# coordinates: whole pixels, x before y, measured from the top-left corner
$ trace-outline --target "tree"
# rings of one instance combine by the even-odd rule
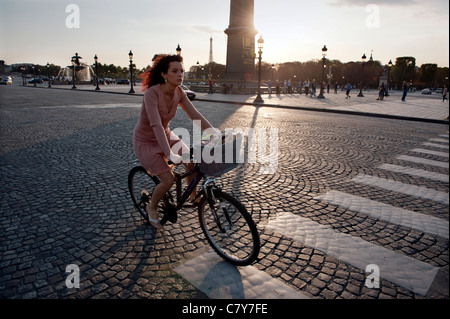
[[[203,66],[205,74],[205,77],[207,77],[211,76],[211,79],[221,79],[225,73],[226,67],[225,65],[216,63],[217,62],[213,62],[206,64]]]
[[[420,70],[420,74],[419,78],[421,82],[423,82],[429,87],[435,87],[435,82],[437,70],[438,69],[437,64],[422,64]]]
[[[437,87],[441,87],[441,88],[445,85],[446,85],[448,89],[449,85],[449,68],[447,67],[443,67],[445,68],[437,68],[436,74],[435,78]]]
[[[415,78],[415,67],[416,59],[413,57],[398,57],[395,64],[392,68],[391,73],[392,80],[397,87],[401,87],[403,81],[413,82]]]

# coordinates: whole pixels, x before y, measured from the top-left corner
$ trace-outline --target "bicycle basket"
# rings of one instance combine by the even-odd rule
[[[221,140],[215,142],[208,139],[202,141],[200,145],[194,145],[194,156],[197,163],[199,163],[199,171],[207,176],[217,177],[235,168],[240,163],[245,162],[241,156],[242,134],[223,134],[223,131]]]

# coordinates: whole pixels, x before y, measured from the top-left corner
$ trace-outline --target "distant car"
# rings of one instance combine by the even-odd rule
[[[129,80],[125,79],[119,79],[121,80],[117,80],[116,83],[117,84],[121,84],[128,85],[130,84]]]
[[[441,88],[437,88],[435,91],[435,93],[442,94],[443,93],[443,89]]]
[[[181,87],[187,95],[190,101],[193,101],[195,99],[196,95],[196,93],[187,88],[185,85],[181,85]]]
[[[422,90],[421,94],[430,95],[432,94],[432,91],[429,89],[425,89],[423,90]]]
[[[1,85],[12,85],[12,77],[8,76],[5,76],[5,78],[4,76],[0,82]]]
[[[28,82],[28,83],[33,84],[33,83],[37,83],[42,84],[43,82],[43,80],[41,79],[33,79],[29,81]]]

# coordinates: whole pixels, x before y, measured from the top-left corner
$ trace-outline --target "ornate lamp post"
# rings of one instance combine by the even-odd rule
[[[33,83],[34,81],[34,85],[32,86],[36,87],[37,86],[36,83],[36,70],[34,64],[32,67],[33,71],[34,79]]]
[[[390,80],[390,74],[392,66],[393,64],[391,59],[388,64],[388,76],[386,92],[385,96],[387,97],[389,96]]]
[[[325,69],[326,59],[326,55],[327,49],[325,44],[324,47],[322,49],[322,57],[323,55],[322,62],[322,80],[320,85],[321,85],[320,89],[320,93],[318,97],[316,98],[320,98],[323,99],[324,97],[324,86],[323,86],[325,79]]]
[[[50,66],[48,62],[46,66],[47,67],[48,81],[48,88],[51,88],[51,81]]]
[[[96,89],[94,90],[100,90],[99,85],[99,80],[98,63],[98,58],[96,54],[94,57],[95,65],[96,81]]]
[[[262,55],[262,51],[264,43],[262,36],[260,36],[260,38],[258,40],[259,65],[258,76],[258,93],[257,97],[254,101],[254,103],[264,103],[264,101],[261,96],[261,73]]]
[[[22,66],[20,68],[22,76],[22,80],[23,84],[21,85],[25,86],[27,85],[26,83],[26,79],[24,75],[25,68],[26,67]]]
[[[176,49],[177,55],[180,56],[181,56],[181,52],[182,50],[179,44],[178,45]]]
[[[129,54],[130,64],[130,83],[131,87],[129,93],[132,94],[130,93],[135,93],[134,89],[133,88],[133,63],[132,58],[133,60],[133,54],[131,50],[130,50]]]
[[[75,86],[76,80],[76,66],[78,66],[80,65],[80,61],[79,60],[83,58],[77,54],[79,53],[75,53],[75,56],[73,56],[71,62],[72,60],[73,70],[73,85],[72,89],[76,89],[76,84]]]
[[[366,55],[364,54],[361,59],[362,59],[362,71],[361,80],[360,91],[358,95],[356,96],[360,97],[364,97],[363,93],[362,92],[363,88],[364,76],[364,69],[365,65]]]

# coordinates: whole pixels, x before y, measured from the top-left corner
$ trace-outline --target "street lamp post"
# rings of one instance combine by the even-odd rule
[[[74,55],[71,60],[72,61],[73,69],[73,84],[72,89],[76,89],[76,84],[75,86],[76,80],[76,66],[78,66],[80,65],[80,61],[79,60],[83,58],[77,54],[79,53],[75,53],[75,57]]]
[[[94,57],[95,65],[96,81],[96,89],[94,89],[98,91],[100,90],[99,85],[99,80],[98,63],[98,58],[96,54]]]
[[[320,92],[319,96],[317,98],[323,99],[324,97],[324,83],[325,71],[326,55],[327,49],[325,44],[324,47],[322,49],[322,57],[323,55],[322,62],[322,79],[321,83]]]
[[[264,45],[264,41],[261,35],[260,38],[258,40],[259,65],[258,76],[258,93],[257,97],[254,101],[254,103],[264,103],[264,101],[261,96],[261,73],[262,55],[262,50]]]
[[[178,45],[176,49],[177,55],[180,56],[181,56],[181,52],[182,50],[179,44]]]
[[[393,64],[391,59],[388,64],[388,76],[386,92],[385,96],[388,97],[389,97],[390,80],[390,74],[392,66]]]
[[[22,80],[23,84],[21,85],[26,86],[26,79],[24,75],[25,68],[26,67],[22,66],[20,68],[22,75]]]
[[[360,97],[364,97],[363,93],[362,93],[364,81],[364,69],[365,65],[366,55],[364,54],[361,59],[362,59],[362,71],[361,80],[360,91],[358,95],[356,96]]]
[[[130,93],[135,93],[134,89],[133,88],[133,63],[132,58],[133,60],[133,54],[131,50],[130,50],[129,54],[130,64],[130,83],[131,87],[129,93],[132,94]]]
[[[36,70],[34,64],[32,67],[33,71],[34,81],[33,80],[34,84],[33,86],[36,87],[37,86],[36,83]]]
[[[51,88],[51,81],[50,66],[48,62],[46,66],[47,67],[48,81],[48,88]]]

